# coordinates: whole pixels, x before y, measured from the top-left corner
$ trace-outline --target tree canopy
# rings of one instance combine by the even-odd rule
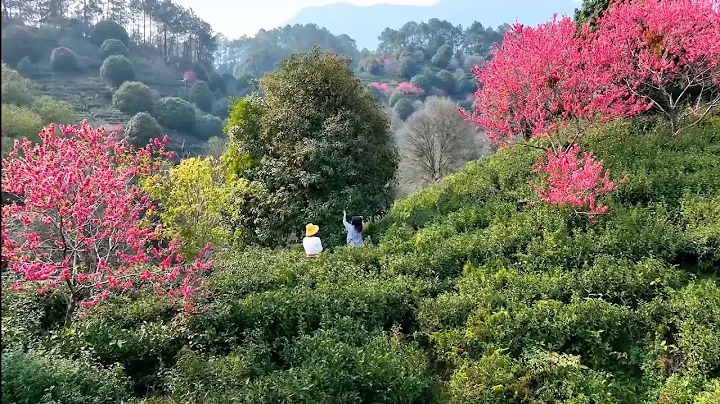
[[[364,87],[354,76],[348,58],[331,53],[323,53],[316,47],[311,53],[293,55],[279,63],[278,69],[260,80],[265,97],[263,101],[240,100],[232,108],[229,132],[232,140],[247,161],[252,162],[244,174],[249,180],[262,183],[267,193],[260,203],[261,213],[247,218],[258,225],[244,224],[254,230],[256,241],[262,244],[283,244],[292,233],[297,235],[307,222],[318,223],[330,244],[338,244],[341,236],[337,224],[340,218],[337,214],[345,208],[368,217],[383,214],[393,201],[393,182],[398,158],[391,142],[388,118]]]

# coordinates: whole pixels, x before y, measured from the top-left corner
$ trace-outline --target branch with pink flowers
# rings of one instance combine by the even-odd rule
[[[482,68],[477,67],[471,71],[481,84],[475,94],[475,111],[461,111],[472,121],[478,124],[495,145],[521,144],[537,148],[528,140],[537,139],[548,144],[547,161],[535,165],[536,171],[546,177],[543,186],[535,186],[539,198],[550,203],[570,205],[592,215],[606,212],[595,200],[617,187],[604,176],[599,176],[603,164],[587,154],[580,158],[577,143],[591,127],[613,119],[632,116],[652,110],[666,116],[675,135],[700,122],[720,105],[720,12],[712,0],[647,1],[616,1],[598,20],[594,31],[586,24],[578,31],[569,17],[556,18],[534,28],[516,24],[507,33],[502,44],[493,51],[493,59]]]
[[[66,324],[70,323],[77,306],[92,306],[110,297],[112,293],[135,288],[143,284],[152,285],[157,293],[170,295],[172,302],[180,302],[188,310],[194,310],[193,299],[212,263],[208,260],[209,246],[202,250],[194,262],[185,262],[174,241],[162,248],[158,239],[161,229],[146,218],[146,214],[155,208],[139,186],[139,180],[154,173],[173,157],[164,148],[166,140],[155,139],[146,147],[136,150],[103,128],[95,129],[84,123],[80,126],[61,126],[58,132],[53,124],[40,133],[41,142],[35,145],[26,139],[21,142],[16,141],[12,152],[2,160],[2,189],[21,198],[22,203],[2,205],[2,260],[5,267],[21,276],[12,289],[19,290],[31,282],[41,294],[53,289],[65,290],[67,301]]]

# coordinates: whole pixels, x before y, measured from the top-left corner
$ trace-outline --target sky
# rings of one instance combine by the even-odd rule
[[[278,27],[293,17],[298,12],[305,7],[326,5],[336,3],[348,3],[358,5],[391,4],[404,5],[431,5],[436,3],[440,0],[174,0],[176,4],[193,9],[198,16],[210,24],[214,29],[216,33],[221,33],[230,38],[237,38],[243,35],[253,36],[260,28],[268,30]]]

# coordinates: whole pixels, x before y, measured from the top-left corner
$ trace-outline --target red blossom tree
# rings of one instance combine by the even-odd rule
[[[372,82],[371,81],[370,86],[374,87],[379,90],[383,92],[385,92],[389,90],[390,88],[388,84],[389,83]]]
[[[154,139],[146,148],[135,150],[101,128],[96,130],[84,123],[80,126],[61,126],[57,134],[53,124],[40,133],[41,144],[34,144],[26,139],[15,142],[14,149],[2,162],[2,188],[4,192],[18,196],[19,202],[2,205],[2,265],[23,276],[13,287],[16,291],[28,284],[37,284],[39,294],[60,287],[67,295],[66,325],[70,323],[77,305],[90,306],[108,298],[112,292],[134,288],[144,283],[153,284],[158,294],[168,294],[172,301],[181,301],[188,310],[193,310],[192,300],[211,264],[204,259],[208,246],[193,263],[186,264],[173,242],[163,249],[157,239],[160,229],[145,219],[145,214],[155,208],[141,189],[138,181],[172,157],[164,148],[165,140]]]
[[[412,94],[416,95],[423,94],[424,90],[408,82],[402,82],[397,85],[396,90],[404,94]]]
[[[589,53],[598,73],[596,83],[598,92],[619,94],[627,98],[635,97],[649,100],[654,108],[668,117],[674,134],[699,122],[713,109],[720,106],[720,3],[716,0],[644,0],[644,1],[615,1],[597,22],[597,29],[590,34],[586,26],[586,35],[589,39]]]
[[[533,168],[543,175],[543,185],[533,185],[540,199],[551,204],[573,206],[578,213],[582,212],[591,215],[604,214],[607,210],[607,206],[598,203],[597,198],[602,195],[615,190],[616,186],[609,178],[609,171],[604,169],[602,161],[595,160],[591,153],[584,153],[582,157],[578,156],[580,149],[578,145],[573,145],[567,150],[561,150],[556,153],[548,149],[547,154],[547,164],[541,156]]]
[[[589,123],[599,120],[606,120],[621,115],[631,115],[648,108],[648,104],[634,97],[623,97],[617,90],[613,93],[598,91],[598,68],[591,62],[592,56],[586,52],[585,40],[577,32],[575,26],[569,17],[565,16],[558,20],[555,16],[551,22],[540,25],[534,28],[516,24],[506,34],[502,44],[493,50],[493,59],[483,67],[476,67],[471,71],[481,84],[475,94],[477,108],[468,118],[485,129],[487,135],[496,144],[505,144],[529,139],[533,137],[548,138],[556,151],[566,143],[572,144],[584,131]],[[554,138],[559,131],[572,123],[575,128],[573,140],[568,141]]]

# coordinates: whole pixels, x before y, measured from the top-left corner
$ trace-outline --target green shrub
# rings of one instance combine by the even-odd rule
[[[477,89],[477,82],[472,75],[465,75],[457,80],[455,87],[459,94],[474,93]]]
[[[114,55],[105,59],[100,69],[100,74],[107,82],[116,87],[119,87],[122,83],[134,79],[135,73],[134,65],[127,57],[120,55]]]
[[[60,72],[72,72],[78,70],[78,61],[77,57],[73,51],[67,48],[61,47],[53,49],[53,50],[50,56],[50,61],[52,70]]]
[[[121,111],[128,114],[135,114],[139,112],[151,112],[153,108],[153,95],[151,89],[146,85],[140,82],[125,81],[118,89],[113,96],[113,103],[116,108]]]
[[[43,126],[51,123],[68,125],[75,123],[75,111],[72,104],[64,101],[56,100],[49,96],[43,96],[34,101],[31,108],[35,112],[41,117]]]
[[[195,111],[192,105],[183,99],[176,97],[165,97],[157,101],[154,106],[153,114],[159,124],[170,129],[180,130],[190,132],[195,128]]]
[[[454,75],[450,72],[446,70],[441,70],[443,71],[438,72],[436,77],[435,84],[436,87],[450,95],[455,94],[456,89],[455,84],[456,86],[456,81]]]
[[[39,133],[42,128],[42,119],[38,114],[30,110],[10,104],[2,104],[2,113],[1,128],[2,136],[14,139],[18,139],[27,138],[33,141],[39,141]]]
[[[107,20],[101,20],[93,26],[89,34],[90,41],[99,46],[109,39],[115,39],[121,41],[125,46],[129,46],[129,37],[126,30],[119,24],[113,21]]]
[[[14,67],[22,58],[27,57],[33,62],[37,62],[40,56],[40,50],[38,49],[36,37],[26,27],[19,25],[10,25],[3,29],[1,37],[2,38],[1,55],[2,61]]]
[[[128,56],[129,51],[125,45],[122,41],[117,39],[112,38],[110,39],[106,39],[102,44],[98,52],[99,57],[104,60],[110,56],[115,55],[119,55]]]
[[[189,95],[189,101],[194,104],[201,110],[209,113],[212,111],[212,107],[214,98],[213,94],[210,90],[207,83],[203,81],[199,81],[194,83],[190,90]]]
[[[23,57],[18,63],[17,66],[17,71],[25,75],[31,74],[35,72],[35,67],[31,60],[26,56],[27,57]]]
[[[129,139],[131,143],[139,147],[147,145],[150,140],[154,138],[163,139],[163,130],[156,120],[149,114],[145,112],[139,112],[129,120],[125,128],[125,134]]]
[[[432,81],[427,75],[419,74],[412,77],[410,83],[426,92],[429,92],[433,85]]]
[[[207,84],[209,88],[212,92],[218,92],[222,94],[227,94],[227,87],[225,79],[222,76],[215,72],[214,72],[209,75]]]
[[[437,52],[433,55],[431,59],[431,63],[438,68],[445,69],[448,65],[453,55],[453,51],[452,46],[448,45],[449,44],[444,44],[438,48]]]
[[[411,402],[426,395],[429,385],[427,362],[421,353],[410,345],[399,342],[379,333],[356,332],[352,333],[345,332],[339,327],[304,336],[286,350],[284,354],[289,370],[282,370],[272,365],[272,347],[253,338],[240,349],[225,357],[204,358],[189,350],[182,352],[170,379],[174,397],[181,401],[197,401],[209,396],[214,400],[223,401],[242,399],[252,402],[326,402],[332,399],[344,402]],[[340,324],[349,324],[347,320]]]
[[[20,403],[113,403],[129,399],[129,383],[120,366],[116,365],[108,368],[101,367],[86,360],[72,360],[59,357],[48,352],[34,350],[29,352],[13,351],[4,351],[2,355],[2,401]]]
[[[225,97],[218,100],[214,105],[212,114],[222,119],[228,118],[229,114],[231,98],[229,97]]]
[[[223,135],[223,122],[218,117],[208,114],[201,113],[196,115],[196,120],[195,127],[192,134],[199,139],[205,141],[213,137],[219,137]]]
[[[24,106],[29,105],[32,101],[32,97],[30,94],[30,81],[20,75],[17,71],[13,70],[6,64],[2,62],[2,75],[1,79],[2,83],[2,89],[1,98],[3,104],[14,104],[18,106]]]
[[[415,110],[415,109],[411,101],[406,98],[400,98],[393,107],[393,110],[399,115],[400,119],[404,120],[408,118]]]
[[[388,101],[390,107],[394,107],[397,103],[400,100],[404,98],[403,94],[399,91],[395,91],[389,96]]]

